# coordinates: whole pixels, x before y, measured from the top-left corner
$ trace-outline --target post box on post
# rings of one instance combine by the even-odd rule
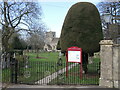
[[[66,77],[68,77],[68,62],[79,63],[80,65],[80,78],[82,78],[82,49],[78,47],[73,46],[73,47],[68,48],[66,54],[66,59],[67,57],[66,64]]]

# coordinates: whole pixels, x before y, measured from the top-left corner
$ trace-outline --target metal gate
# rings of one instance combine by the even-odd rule
[[[80,78],[79,65],[78,63],[69,63],[68,77],[66,77],[66,62],[61,61],[57,62],[53,62],[35,61],[20,61],[14,60],[11,64],[11,83],[22,84],[30,84],[37,85],[35,84],[44,85],[98,85],[99,83],[99,73],[100,75],[99,71],[100,67],[99,63],[96,63],[88,64],[88,71],[89,72],[85,73],[83,71],[82,78]]]

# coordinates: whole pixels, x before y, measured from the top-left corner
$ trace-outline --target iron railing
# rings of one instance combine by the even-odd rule
[[[76,63],[69,63],[68,77],[66,77],[66,62],[54,62],[34,61],[20,61],[14,60],[14,62],[11,62],[11,64],[10,68],[4,68],[2,71],[2,80],[5,84],[7,82],[23,84],[37,84],[44,85],[42,84],[53,85],[97,85],[99,84],[100,64],[98,63],[87,64],[88,70],[86,74],[83,71],[82,75],[82,79],[80,76],[80,64]]]

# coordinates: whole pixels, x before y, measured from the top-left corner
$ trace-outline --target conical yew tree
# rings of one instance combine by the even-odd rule
[[[78,47],[82,48],[85,53],[93,53],[99,51],[99,43],[102,38],[103,38],[101,22],[100,15],[96,7],[96,6],[91,3],[85,2],[80,2],[75,4],[69,9],[69,10],[64,21],[61,33],[60,40],[60,44],[61,50],[62,52],[66,51],[68,47],[74,46],[78,46]]]

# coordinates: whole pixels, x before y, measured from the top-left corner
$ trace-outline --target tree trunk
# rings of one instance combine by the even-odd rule
[[[6,52],[6,54],[9,50],[9,42],[8,44],[9,39],[6,37],[7,38],[2,38],[2,42],[3,52]]]

